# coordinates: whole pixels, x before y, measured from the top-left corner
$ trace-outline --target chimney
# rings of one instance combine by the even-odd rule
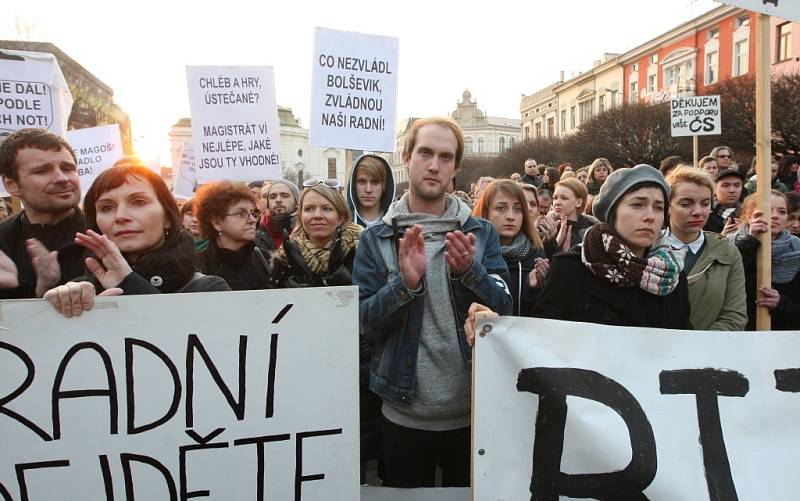
[[[565,73],[564,70],[561,70],[560,73],[560,82],[564,82],[565,77]]]

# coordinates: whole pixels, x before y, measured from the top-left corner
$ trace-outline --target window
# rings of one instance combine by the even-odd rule
[[[479,137],[477,142],[478,152],[479,153],[483,153],[483,151],[484,141],[482,137]]]
[[[605,111],[605,96],[599,96],[598,101],[598,113],[601,113]]]
[[[509,142],[509,148],[513,148],[515,144],[515,139],[514,137],[510,137]]]
[[[328,173],[327,177],[330,179],[336,179],[337,177],[337,163],[336,158],[328,158],[327,161]]]
[[[566,109],[562,110],[561,111],[561,130],[562,132],[566,130]]]
[[[656,54],[654,54],[649,57],[649,64],[652,65],[657,63],[658,61],[658,55]]]
[[[735,42],[734,47],[733,75],[736,77],[746,74],[748,72],[749,58],[749,39],[744,39],[739,41]]]
[[[466,139],[465,137],[465,153],[473,153],[473,141],[471,137],[467,137]]]
[[[534,124],[535,130],[535,139],[541,139],[542,133],[542,122],[538,122]]]
[[[745,16],[740,16],[736,21],[736,27],[739,28],[745,26],[749,26],[750,24],[750,19],[749,15],[743,15]]]
[[[712,28],[708,30],[708,40],[717,39],[719,38],[719,29],[718,27],[716,28]]]
[[[633,104],[637,103],[638,99],[638,82],[634,81],[632,81],[629,85],[629,103]]]
[[[657,75],[655,74],[650,74],[652,75],[648,75],[648,79],[647,90],[648,93],[652,93],[656,91],[657,83]]]
[[[529,140],[530,138],[530,127],[528,126],[527,125],[524,129],[524,138],[525,140]]]
[[[505,138],[501,136],[499,139],[499,152],[502,153],[505,149]]]
[[[632,66],[632,72],[637,72],[639,68],[639,67],[638,63],[634,63]]]
[[[705,81],[706,85],[716,83],[718,79],[718,52],[714,51],[706,54],[706,62]]]
[[[575,128],[576,126],[576,108],[577,107],[573,106],[570,109],[570,128]]]
[[[779,62],[787,60],[792,57],[791,44],[792,46],[792,26],[791,22],[787,22],[777,27],[777,61]]]
[[[551,117],[547,119],[547,136],[550,137],[554,137],[555,135],[555,119]]]
[[[583,124],[589,121],[593,117],[594,111],[594,99],[590,99],[592,100],[585,101],[579,104],[580,119],[580,123]]]

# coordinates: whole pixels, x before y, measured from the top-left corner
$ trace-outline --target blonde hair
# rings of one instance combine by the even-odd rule
[[[459,169],[464,153],[464,137],[460,126],[452,119],[448,117],[427,117],[429,118],[419,119],[414,122],[405,142],[403,152],[403,160],[407,162],[413,152],[416,142],[417,135],[420,129],[427,125],[436,125],[448,128],[452,131],[457,142],[457,146],[455,160],[455,169]]]
[[[366,156],[357,162],[352,179],[355,181],[360,173],[366,174],[371,179],[378,179],[381,185],[385,185],[387,174],[383,163],[377,158],[373,156]]]
[[[579,207],[577,212],[581,213],[586,205],[588,194],[588,188],[575,177],[567,177],[566,179],[562,179],[556,184],[554,188],[562,186],[570,190],[574,194],[577,199],[582,200],[581,207]]]
[[[701,169],[688,166],[681,166],[674,169],[667,175],[666,180],[670,187],[670,201],[675,197],[675,189],[678,184],[683,182],[693,183],[708,188],[712,197],[715,190],[714,183],[710,175],[705,171]]]
[[[603,157],[595,159],[592,163],[588,168],[588,181],[592,181],[596,182],[594,175],[594,171],[599,167],[605,167],[609,171],[609,175],[613,172],[613,168],[609,160]]]
[[[302,214],[302,208],[306,195],[311,192],[315,193],[327,200],[342,218],[341,226],[351,222],[351,215],[344,198],[338,189],[329,187],[323,184],[319,184],[315,186],[305,188],[302,192],[298,204],[298,213]],[[302,220],[302,216],[297,218],[296,226],[292,233],[294,234],[304,230]]]

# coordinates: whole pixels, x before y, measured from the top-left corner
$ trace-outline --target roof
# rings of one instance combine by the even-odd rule
[[[522,109],[534,106],[539,103],[545,102],[556,97],[554,90],[556,86],[560,85],[562,82],[558,81],[530,95],[523,96],[520,107]]]

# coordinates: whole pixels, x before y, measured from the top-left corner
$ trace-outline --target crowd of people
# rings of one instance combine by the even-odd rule
[[[162,178],[134,158],[125,158],[100,174],[81,200],[76,155],[65,139],[40,129],[22,129],[0,143],[0,174],[8,190],[25,208],[0,223],[0,299],[45,297],[67,319],[92,309],[96,295],[179,293],[348,285],[359,286],[362,462],[362,482],[366,460],[376,459],[383,485],[397,487],[434,486],[438,467],[443,487],[469,485],[471,362],[476,313],[483,310],[503,314],[625,326],[738,331],[754,328],[756,306],[770,308],[773,329],[800,329],[800,181],[796,178],[800,158],[788,155],[773,160],[771,215],[760,212],[752,194],[757,178],[734,163],[732,149],[720,145],[695,166],[673,156],[659,164],[617,169],[603,157],[580,169],[570,163],[547,167],[527,158],[522,171],[504,179],[480,178],[468,194],[454,189],[464,151],[464,136],[452,119],[435,117],[416,121],[406,139],[402,157],[408,171],[408,191],[397,195],[391,167],[381,156],[365,154],[355,160],[346,187],[334,179],[306,180],[301,187],[281,178],[244,184],[225,180],[202,185],[192,200],[177,202]],[[756,287],[756,263],[760,235],[768,231],[772,242],[772,287]]]

